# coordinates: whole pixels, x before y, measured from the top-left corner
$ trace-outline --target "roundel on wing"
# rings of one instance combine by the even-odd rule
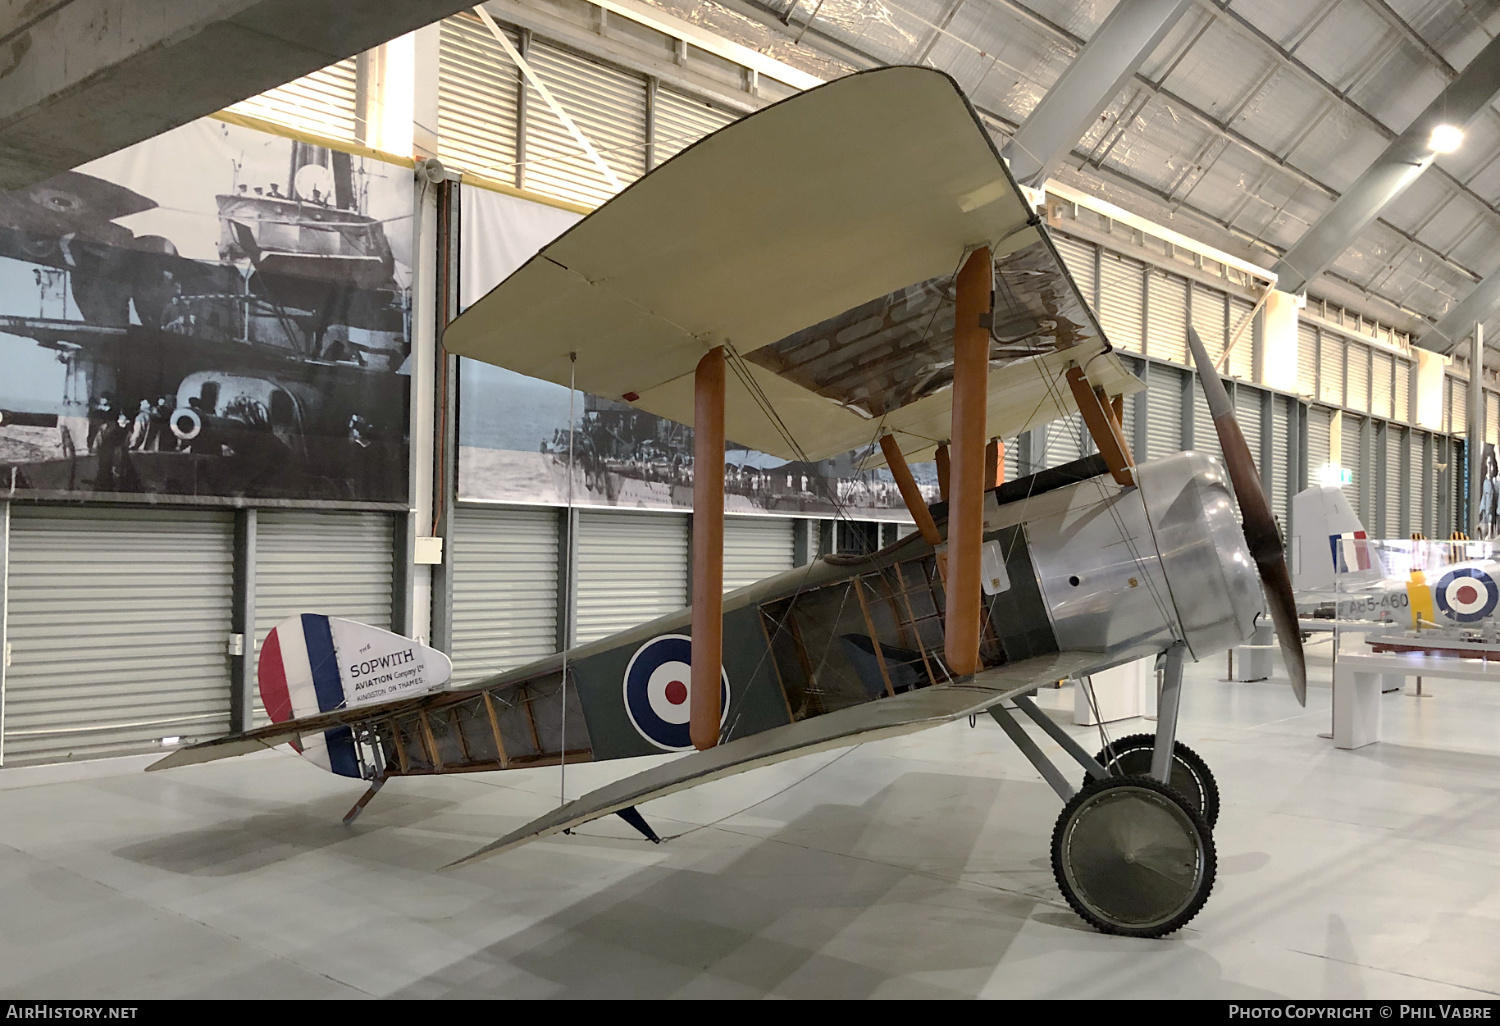
[[[638,733],[655,747],[670,751],[681,751],[693,748],[690,736],[690,688],[691,638],[680,635],[664,635],[648,641],[637,650],[628,663],[623,680],[623,696],[627,715]],[[721,666],[721,725],[727,715],[730,699],[728,678]]]
[[[1441,612],[1452,619],[1461,622],[1475,622],[1491,616],[1500,604],[1500,588],[1489,574],[1477,568],[1467,567],[1452,570],[1441,578],[1435,589],[1436,604]]]

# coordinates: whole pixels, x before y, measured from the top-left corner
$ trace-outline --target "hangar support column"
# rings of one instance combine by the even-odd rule
[[[1481,476],[1485,421],[1483,382],[1484,352],[1483,323],[1474,323],[1469,361],[1466,412],[1466,457],[1468,487],[1464,490],[1467,497],[1465,516],[1466,531],[1471,538],[1477,537],[1480,517],[1479,500],[1479,482]]]

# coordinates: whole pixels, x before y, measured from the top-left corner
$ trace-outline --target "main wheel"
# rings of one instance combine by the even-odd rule
[[[1216,826],[1220,810],[1220,796],[1215,778],[1202,758],[1193,750],[1179,741],[1174,744],[1174,755],[1169,785],[1200,812],[1210,829]],[[1155,743],[1155,734],[1136,734],[1113,741],[1094,757],[1111,776],[1149,776]]]
[[[1091,781],[1066,804],[1056,823],[1052,840],[1052,862],[1056,881],[1068,903],[1080,916],[1102,932],[1139,937],[1158,937],[1171,933],[1190,921],[1206,902],[1216,875],[1216,855],[1211,831],[1199,812],[1173,789],[1148,776],[1124,776]]]

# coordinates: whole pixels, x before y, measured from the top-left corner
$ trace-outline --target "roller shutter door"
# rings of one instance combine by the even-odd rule
[[[1184,447],[1181,433],[1184,372],[1152,363],[1148,372],[1147,433],[1147,459],[1155,459],[1181,451]]]
[[[1346,364],[1346,404],[1348,408],[1364,412],[1370,410],[1370,350],[1363,345],[1352,343],[1348,345]]]
[[[1262,412],[1262,400],[1264,393],[1259,390],[1240,384],[1234,389],[1233,395],[1235,414],[1243,435],[1258,468],[1263,463],[1262,450],[1263,433]]]
[[[575,621],[575,643],[585,643],[683,608],[687,603],[687,582],[689,570],[687,519],[684,515],[606,511],[586,511],[579,514],[577,561],[577,603]]]
[[[471,680],[520,665],[556,652],[559,566],[558,530],[560,511],[554,508],[520,510],[459,507],[453,524],[452,579],[452,653],[455,682]]]
[[[1484,393],[1486,402],[1486,415],[1485,440],[1492,444],[1500,443],[1500,395],[1487,391]]]
[[[1013,437],[1003,440],[1004,448],[1003,465],[1004,481],[1014,480],[1021,476],[1019,468],[1019,438]]]
[[[724,589],[729,592],[793,568],[793,521],[787,518],[756,517],[752,518],[726,518],[724,533]]]
[[[1419,532],[1430,538],[1432,534],[1432,508],[1435,504],[1432,500],[1432,484],[1426,449],[1430,439],[1427,433],[1413,430],[1411,442],[1411,485],[1406,496],[1408,532]]]
[[[1370,522],[1367,495],[1366,457],[1362,436],[1363,419],[1346,413],[1342,419],[1341,464],[1350,471],[1351,481],[1343,490],[1356,514],[1367,526]]]
[[[258,512],[255,560],[255,654],[268,632],[286,617],[303,612],[314,612],[356,620],[383,629],[392,628],[393,518],[387,514],[265,510]],[[268,722],[257,688],[253,696],[253,715],[256,726]]]
[[[1096,290],[1095,246],[1062,235],[1054,234],[1052,239],[1064,261],[1066,268],[1080,291],[1090,305],[1091,310],[1097,311],[1097,288]]]
[[[1121,348],[1136,352],[1144,351],[1144,264],[1104,251],[1100,259],[1100,316],[1101,326],[1110,342]]]
[[[8,624],[12,661],[6,672],[4,764],[12,766],[159,751],[164,736],[198,741],[229,730],[230,684],[227,643],[231,621],[233,519],[230,513],[16,508],[12,510]]]
[[[1405,506],[1401,474],[1404,431],[1394,425],[1388,425],[1385,433],[1386,445],[1385,459],[1386,469],[1385,493],[1382,499],[1384,518],[1384,537],[1389,538],[1402,538],[1409,532],[1409,528],[1404,528],[1402,523]]]
[[[1376,351],[1372,355],[1370,388],[1371,402],[1371,413],[1388,420],[1394,416],[1393,368],[1394,362],[1390,354]]]
[[[1202,340],[1210,360],[1217,364],[1224,351],[1226,343],[1227,294],[1193,282],[1191,292],[1190,320]]]
[[[1319,375],[1318,400],[1333,406],[1344,406],[1344,369],[1345,345],[1342,338],[1327,332],[1319,331]]]
[[[1395,362],[1393,387],[1394,391],[1393,404],[1393,419],[1410,423],[1413,419],[1410,407],[1410,381],[1412,365],[1409,361],[1397,358]]]
[[[1284,529],[1290,525],[1290,497],[1295,491],[1295,483],[1290,480],[1289,412],[1291,400],[1284,396],[1273,396],[1272,465],[1269,472],[1272,487],[1270,497],[1273,511],[1280,519]]]
[[[356,58],[351,57],[226,108],[231,112],[260,119],[330,139],[351,142],[356,139]]]
[[[1179,364],[1189,364],[1186,331],[1188,320],[1188,284],[1185,278],[1152,269],[1147,280],[1147,352],[1151,356]]]
[[[646,141],[646,83],[643,77],[600,64],[547,43],[535,40],[525,55],[539,77],[624,186],[644,174]],[[524,188],[589,206],[598,206],[617,192],[536,90],[526,83]]]
[[[1459,528],[1462,510],[1459,500],[1460,486],[1464,472],[1462,465],[1463,449],[1456,438],[1449,436],[1436,436],[1436,463],[1447,466],[1434,474],[1434,493],[1436,497],[1437,519],[1437,537],[1446,539]]]
[[[1230,338],[1234,338],[1235,332],[1239,332],[1239,336],[1230,355],[1228,371],[1231,377],[1247,381],[1254,380],[1254,363],[1255,349],[1253,324],[1247,323],[1254,308],[1252,304],[1242,299],[1235,297],[1230,299],[1230,319],[1229,326]]]
[[[691,144],[737,119],[737,115],[720,109],[700,100],[661,86],[656,92],[653,107],[653,165],[658,166]]]
[[[508,183],[518,184],[518,132],[522,76],[518,68],[484,25],[471,15],[463,14],[441,21],[438,88],[439,157],[455,167],[479,172]],[[502,28],[513,46],[520,43],[514,31]]]
[[[1194,450],[1218,457],[1222,455],[1217,433],[1202,393],[1200,384],[1195,375],[1191,394],[1193,431],[1192,446]]]
[[[1332,462],[1330,448],[1332,411],[1328,407],[1312,406],[1308,408],[1308,450],[1306,455],[1308,470],[1309,483],[1318,483],[1321,470]]]
[[[1298,393],[1308,397],[1317,397],[1318,352],[1317,347],[1318,342],[1316,329],[1305,323],[1298,323]]]

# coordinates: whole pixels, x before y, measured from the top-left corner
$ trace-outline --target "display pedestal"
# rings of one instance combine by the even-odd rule
[[[1088,726],[1141,716],[1152,717],[1156,715],[1156,689],[1155,656],[1148,657],[1091,675],[1092,687],[1100,718],[1096,719],[1084,686],[1081,682],[1074,685],[1074,725]]]
[[[1334,671],[1333,680],[1333,739],[1336,747],[1343,749],[1356,749],[1380,740],[1383,675],[1377,672],[1368,672],[1361,667],[1368,656],[1340,654]]]
[[[1361,747],[1380,740],[1382,693],[1395,681],[1397,691],[1405,679],[1420,677],[1490,681],[1500,683],[1500,662],[1490,663],[1477,659],[1466,659],[1418,652],[1373,654],[1347,653],[1340,651],[1333,677],[1333,696],[1334,744],[1340,748],[1351,749]]]
[[[1240,682],[1250,682],[1268,679],[1273,674],[1274,656],[1278,647],[1273,628],[1268,623],[1257,626],[1249,643],[1232,647],[1231,651],[1229,680]]]

